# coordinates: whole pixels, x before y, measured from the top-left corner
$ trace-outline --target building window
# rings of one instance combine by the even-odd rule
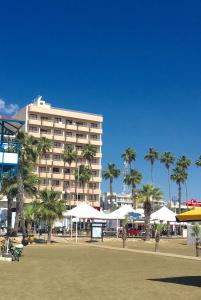
[[[36,127],[29,126],[29,131],[32,132],[38,132],[38,128]]]
[[[92,164],[97,164],[98,162],[98,160],[97,159],[93,159],[92,162]]]
[[[37,117],[39,117],[35,114],[29,114],[29,118],[33,120],[37,120]]]
[[[99,140],[99,136],[97,135],[92,135],[89,137],[93,140]]]
[[[46,159],[50,159],[50,154],[49,154],[45,153],[47,154],[42,155],[42,158],[48,160]]]
[[[94,189],[98,188],[98,183],[89,183],[89,187]]]
[[[51,134],[51,130],[49,129],[47,129],[41,128],[40,131],[41,134]]]
[[[82,138],[80,139],[86,138],[86,135],[79,133],[77,133],[76,136],[76,138]]]
[[[80,121],[76,121],[76,125],[79,126],[86,126],[83,124],[86,124]]]
[[[41,121],[51,121],[51,117],[50,119],[48,116],[41,116]]]
[[[60,160],[61,159],[61,155],[55,154],[53,156],[53,160]]]
[[[78,151],[80,151],[84,148],[82,146],[78,145],[76,145],[76,150]]]
[[[98,128],[98,124],[96,123],[91,123],[90,126],[92,128]]]
[[[68,181],[64,181],[63,186],[65,188],[69,188],[70,186],[70,182]]]
[[[61,148],[62,144],[58,142],[54,142],[53,144],[54,148]]]
[[[73,124],[73,120],[67,119],[66,120],[66,124],[69,125],[67,124],[72,125]]]
[[[47,179],[43,179],[42,178],[41,183],[43,186],[48,186],[49,184],[49,180]]]
[[[46,170],[46,167],[39,167],[39,172],[45,173],[50,171],[50,168],[48,166]]]
[[[72,137],[73,133],[68,131],[66,132],[66,136],[71,137]]]
[[[55,136],[56,135],[62,135],[62,130],[56,129],[54,131]]]
[[[71,172],[70,173],[70,168],[66,168],[65,170],[64,168],[64,174],[70,174]]]
[[[56,117],[55,119],[55,123],[59,123],[62,122],[62,118],[60,118]]]
[[[60,173],[60,168],[56,167],[53,167],[53,173]]]
[[[60,181],[58,180],[52,180],[52,186],[60,186]]]

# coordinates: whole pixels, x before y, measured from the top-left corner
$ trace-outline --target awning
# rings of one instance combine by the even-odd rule
[[[177,214],[176,216],[176,220],[179,222],[188,222],[197,221],[201,221],[201,208],[199,207],[200,208],[196,208],[189,211],[183,212],[185,213]]]

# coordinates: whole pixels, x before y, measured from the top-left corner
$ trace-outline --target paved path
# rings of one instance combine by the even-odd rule
[[[106,249],[122,251],[129,252],[145,254],[160,256],[172,257],[184,259],[195,260],[201,261],[201,257],[195,257],[191,256],[181,255],[170,253],[156,252],[143,250],[131,249],[127,248],[123,248],[107,246],[102,246],[91,244],[92,247],[102,248]]]

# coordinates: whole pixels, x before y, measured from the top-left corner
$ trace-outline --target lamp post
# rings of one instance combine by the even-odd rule
[[[76,194],[77,201],[76,202],[78,207],[78,194],[79,180],[79,176],[80,170],[78,165],[78,170],[77,168],[78,172],[77,176],[78,174],[77,179],[77,196]],[[77,216],[76,218],[76,244],[78,241],[78,235],[77,220]]]

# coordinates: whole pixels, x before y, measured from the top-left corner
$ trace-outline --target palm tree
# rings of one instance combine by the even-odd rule
[[[160,200],[163,196],[163,194],[159,188],[155,187],[151,184],[145,184],[147,185],[143,185],[142,189],[140,191],[144,199],[143,208],[144,206],[145,224],[145,239],[146,241],[150,239],[150,218],[152,211],[152,200]]]
[[[16,141],[20,143],[20,149],[19,164],[17,178],[17,186],[16,205],[16,209],[15,226],[15,230],[18,231],[18,226],[20,218],[22,223],[23,229],[24,227],[24,221],[22,211],[23,213],[24,199],[24,184],[23,180],[24,172],[24,167],[33,167],[36,163],[38,155],[37,148],[37,139],[36,139],[32,136],[28,135],[28,134],[23,132],[19,132],[16,137]]]
[[[40,204],[39,213],[41,217],[42,220],[47,223],[46,224],[48,229],[48,242],[52,242],[51,241],[52,226],[54,222],[55,221],[62,218],[62,214],[65,210],[65,206],[63,201],[61,200],[60,199],[60,193],[56,191],[45,189],[45,190],[39,192],[41,202]]]
[[[149,150],[147,154],[145,155],[144,159],[150,162],[151,166],[151,181],[153,185],[153,172],[154,162],[159,159],[159,152],[153,148],[149,148]]]
[[[136,194],[136,188],[137,184],[140,184],[142,180],[142,174],[140,173],[135,169],[130,169],[130,172],[129,173],[125,175],[124,182],[126,184],[129,186],[131,186],[132,190],[132,196],[134,207],[135,210],[136,208],[136,196],[135,198]]]
[[[187,176],[187,174],[183,168],[177,165],[175,169],[173,169],[173,172],[170,177],[172,181],[173,180],[178,186],[178,195],[179,209],[179,213],[181,213],[181,209],[182,195],[182,189],[181,185],[185,183]]]
[[[52,142],[48,139],[46,137],[42,137],[36,142],[38,142],[37,145],[37,149],[39,157],[40,158],[48,152],[49,152],[52,147]],[[47,157],[46,159],[46,180],[47,178]],[[39,177],[40,175],[40,167],[39,169]]]
[[[188,175],[187,170],[191,165],[191,160],[185,156],[184,155],[180,157],[177,162],[177,166],[181,167],[186,173],[186,179],[184,183],[186,191],[186,201],[190,200],[189,199],[188,192],[187,181]]]
[[[125,149],[125,150],[121,157],[122,157],[123,161],[127,164],[128,164],[130,168],[131,170],[131,163],[136,160],[136,156],[137,154],[135,150],[136,149],[133,149],[129,147],[130,148]]]
[[[16,196],[17,190],[17,178],[10,175],[5,175],[4,177],[3,175],[1,186],[1,193],[5,196],[7,197],[7,235],[10,235],[12,231],[12,216],[13,200]]]
[[[1,193],[7,197],[7,203],[8,207],[7,216],[7,230],[9,234],[12,230],[11,226],[12,216],[13,199],[15,198],[18,192],[17,178],[18,177],[9,175],[5,175],[3,178],[2,182],[2,186]],[[31,168],[24,166],[23,169],[23,184],[24,192],[29,196],[37,196],[37,187],[39,180],[40,180],[38,176],[32,172]],[[15,220],[15,224],[14,229],[17,233],[18,228],[19,220],[19,218],[17,222]],[[18,201],[17,203],[16,201],[16,211],[17,209]],[[23,215],[22,218],[23,220]]]
[[[160,161],[163,165],[164,164],[167,169],[168,176],[168,180],[169,194],[169,202],[171,206],[171,192],[170,175],[170,166],[174,164],[175,158],[171,152],[163,152],[165,153],[161,154]]]
[[[85,144],[87,145],[84,145],[82,153],[83,158],[85,159],[88,164],[89,167],[91,171],[92,187],[92,197],[94,196],[93,177],[92,164],[94,157],[95,159],[96,153],[97,152],[95,147],[94,146],[90,144]]]
[[[85,190],[84,192],[86,184],[90,185],[89,184],[89,182],[91,178],[92,174],[91,170],[89,169],[90,168],[84,165],[80,165],[79,168],[79,179],[78,176],[78,169],[76,169],[75,173],[75,177],[76,181],[80,180],[79,181],[82,185],[83,191],[84,201],[85,199]],[[88,193],[88,197],[87,197],[89,201],[89,191]]]
[[[196,160],[195,164],[197,167],[201,167],[201,154],[198,159],[199,160]]]
[[[119,177],[120,173],[120,169],[118,169],[116,165],[113,163],[109,163],[106,170],[104,171],[103,171],[102,175],[105,180],[108,180],[109,178],[110,184],[110,202],[112,202],[113,194],[113,180]]]
[[[77,161],[77,151],[74,150],[72,145],[67,145],[67,147],[66,147],[62,156],[62,158],[65,164],[67,162],[69,166],[70,170],[69,181],[70,199],[70,205],[71,203],[71,167],[72,163]]]
[[[40,216],[40,203],[37,201],[32,201],[34,202],[30,203],[24,207],[23,212],[24,217],[27,222],[28,222],[27,227],[29,229],[31,229],[32,222],[34,222],[34,233],[36,233],[36,222],[39,220]]]

